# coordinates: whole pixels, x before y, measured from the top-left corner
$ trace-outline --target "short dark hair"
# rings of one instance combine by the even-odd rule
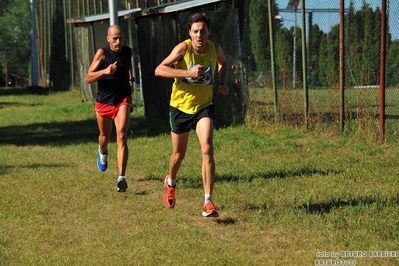
[[[204,22],[207,26],[207,27],[209,30],[211,26],[210,22],[211,22],[209,17],[204,13],[195,13],[191,15],[190,16],[188,20],[188,29],[191,29],[192,24],[198,22]]]

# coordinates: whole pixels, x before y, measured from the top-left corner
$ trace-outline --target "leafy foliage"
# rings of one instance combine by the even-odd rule
[[[386,61],[387,69],[387,79],[391,85],[395,86],[399,86],[399,40],[396,40],[391,43],[389,51],[387,53],[387,63]]]
[[[1,11],[0,22],[2,26],[2,32],[0,40],[0,70],[2,74],[0,80],[0,84],[4,82],[5,64],[7,60],[9,63],[9,73],[22,77],[28,78],[28,69],[30,57],[30,10],[29,1],[23,0],[16,0],[12,1],[6,0],[0,0]]]
[[[309,41],[309,56],[310,60],[308,63],[310,69],[312,70],[310,74],[310,81],[312,85],[316,85],[314,84],[320,85],[320,81],[318,74],[320,70],[320,66],[318,61],[319,55],[321,51],[321,41],[318,41],[323,39],[324,35],[324,34],[317,24],[316,25],[312,25]]]
[[[268,6],[267,1],[261,0],[252,0],[250,6],[250,23],[251,33],[250,37],[252,44],[252,50],[255,57],[255,60],[260,70],[265,70],[270,68],[270,41],[268,15]],[[278,14],[278,10],[277,6],[273,0],[273,14]]]
[[[355,10],[352,0],[348,12],[345,16],[346,54],[347,61],[345,65],[350,83],[361,85],[379,84],[380,28],[381,12],[379,8],[374,10],[365,2],[360,10]],[[30,12],[29,1],[23,0],[0,0],[0,21],[2,28],[0,42],[0,85],[4,85],[5,63],[9,61],[9,73],[25,78],[29,77],[30,46]],[[339,28],[337,24],[330,32],[325,33],[316,25],[312,25],[309,33],[311,37],[308,44],[309,58],[309,80],[311,86],[327,86],[338,82]],[[252,0],[245,15],[243,25],[243,40],[250,48],[244,51],[243,61],[251,64],[255,59],[257,70],[264,71],[270,70],[270,47],[268,13],[268,1],[262,0]],[[276,33],[276,60],[279,73],[285,73],[289,80],[293,78],[288,72],[292,69],[293,61],[292,34],[295,29],[298,40],[295,53],[297,60],[297,78],[302,80],[301,57],[301,29],[299,27],[289,29],[283,28]],[[66,49],[64,39],[64,17],[62,17],[63,10],[58,10],[55,14],[51,14],[52,24],[45,27],[50,30],[52,43],[50,47],[58,47],[50,55],[53,68],[49,71],[52,76],[59,76],[59,73],[67,73],[68,65],[64,57]],[[390,40],[392,35],[388,34],[387,45],[387,86],[395,86],[399,83],[398,72],[398,42]],[[108,1],[87,1],[87,6],[81,1],[71,7],[71,16],[76,17],[83,13],[99,14],[107,11]],[[278,7],[273,0],[273,14],[278,15]],[[46,14],[45,10],[38,9],[38,16]],[[61,7],[62,0],[58,0],[56,6]],[[121,8],[125,7],[121,0],[118,2]],[[55,84],[54,85],[67,87],[68,84]],[[275,27],[280,28],[281,24]],[[44,57],[48,55],[40,55]]]
[[[381,16],[381,11],[378,7],[374,10],[365,2],[360,10],[355,10],[353,2],[350,2],[349,12],[345,16],[345,51],[347,76],[350,83],[358,85],[375,85],[379,83],[380,60]],[[318,25],[311,25],[307,50],[309,54],[309,81],[311,86],[333,86],[339,82],[339,25],[334,25],[328,33],[323,32]],[[268,5],[266,0],[252,0],[249,13],[250,22],[252,50],[258,70],[264,71],[271,70],[268,13]],[[292,72],[294,52],[296,59],[296,77],[298,81],[302,80],[302,44],[300,27],[282,28],[276,31],[276,57],[277,67],[280,74],[280,81],[284,75],[284,84],[294,78],[288,72]],[[390,34],[388,32],[387,45],[387,86],[394,86],[398,84],[398,66],[399,59],[397,55],[398,45],[397,41],[392,41]],[[294,30],[297,37],[297,46],[293,52],[293,38]],[[278,14],[278,9],[273,1],[273,15]]]

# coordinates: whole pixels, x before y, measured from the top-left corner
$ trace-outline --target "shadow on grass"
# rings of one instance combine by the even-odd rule
[[[377,204],[380,206],[395,206],[399,204],[399,200],[398,196],[391,198],[385,197],[381,197],[378,195],[367,195],[365,196],[360,196],[356,198],[347,200],[337,199],[332,199],[328,201],[324,202],[316,203],[304,204],[298,207],[299,209],[304,211],[309,214],[324,214],[328,213],[333,209],[351,206],[351,207],[367,205],[372,205]]]
[[[41,104],[29,104],[18,102],[0,102],[0,109],[16,106],[26,106],[33,107],[43,105]]]
[[[20,165],[16,166],[15,164],[11,164],[3,165],[5,164],[0,164],[0,176],[8,174],[12,171],[17,167],[19,168],[17,169],[29,169],[48,168],[57,168],[66,166],[65,164],[61,164],[43,163],[31,163],[33,164]],[[75,165],[68,165],[71,167],[75,167]]]
[[[150,121],[144,117],[135,117],[131,119],[130,131],[133,132],[133,138],[140,137],[153,137],[164,134],[169,134],[170,132],[170,126],[165,122],[154,121]]]
[[[152,174],[151,174],[147,176],[138,180],[138,182],[149,181],[157,181],[161,183],[164,180],[162,179],[166,177],[164,176],[159,176]]]
[[[251,182],[255,179],[261,178],[266,179],[271,179],[275,178],[282,179],[290,177],[295,177],[293,178],[302,177],[309,177],[313,175],[318,175],[327,176],[333,174],[337,174],[341,172],[336,170],[323,170],[312,168],[311,169],[304,167],[303,169],[295,170],[290,171],[290,170],[273,171],[264,173],[254,173],[250,175],[216,174],[215,179],[215,183],[232,182]],[[194,189],[198,189],[203,187],[202,181],[202,177],[195,178],[191,178],[183,177],[178,180],[180,186]],[[159,178],[150,176],[145,179],[148,180],[159,180]],[[199,171],[198,175],[202,174]]]
[[[217,175],[214,181],[225,182],[232,182],[245,181],[252,182],[256,178],[270,179],[275,178],[283,179],[289,177],[305,177],[315,175],[319,175],[326,176],[332,174],[337,174],[342,171],[332,170],[333,169],[325,170],[305,167],[301,169],[289,170],[272,171],[263,173],[255,173],[250,176],[240,175]]]
[[[57,92],[66,91],[65,89],[60,89],[53,87],[52,87],[51,87],[29,86],[31,87],[0,87],[0,96],[7,96],[28,95],[48,95],[53,92]]]
[[[95,118],[86,120],[65,122],[37,123],[26,125],[0,127],[0,145],[5,144],[20,146],[33,145],[44,145],[57,146],[80,143],[97,142],[98,130]],[[128,138],[144,137],[151,137],[168,132],[167,126],[155,123],[148,122],[143,118],[132,118],[129,134]],[[116,138],[115,127],[114,124],[111,139],[114,142]]]
[[[229,217],[225,217],[227,218],[220,218],[215,220],[214,219],[215,223],[223,225],[232,225],[236,223],[236,219]]]
[[[2,164],[0,164],[0,176],[3,175],[10,173],[8,172],[10,171],[15,168],[14,167],[14,166]]]
[[[87,120],[74,122],[66,122],[38,123],[20,126],[14,126],[0,127],[0,144],[12,144],[17,146],[36,145],[49,145],[51,146],[66,145],[74,143],[95,142],[98,135],[98,131],[95,119],[91,120]]]
[[[307,177],[315,175],[320,175],[327,176],[333,174],[337,174],[342,171],[330,170],[324,170],[304,168],[304,169],[295,170],[291,171],[287,170],[267,172],[265,173],[256,173],[249,175],[242,175],[226,174],[224,175],[216,174],[215,183],[232,182],[252,182],[254,179],[259,178],[267,179],[278,178],[282,179],[292,177]],[[179,177],[178,181],[180,185],[189,188],[197,189],[202,187],[202,179],[194,177]],[[161,177],[150,175],[143,179],[143,181],[158,181],[165,177]]]
[[[260,212],[261,211],[265,211],[271,208],[269,207],[271,206],[266,205],[268,204],[257,205],[250,203],[245,206],[245,210]]]
[[[134,192],[135,195],[140,196],[145,196],[151,194],[151,192],[149,191],[144,190],[140,191]]]

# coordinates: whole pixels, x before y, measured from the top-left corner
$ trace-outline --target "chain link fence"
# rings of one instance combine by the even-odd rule
[[[168,110],[173,79],[158,78],[154,76],[154,70],[179,42],[189,38],[187,22],[190,15],[194,12],[203,12],[207,13],[211,20],[211,35],[210,39],[220,44],[229,63],[230,71],[229,76],[231,93],[225,97],[217,93],[218,75],[215,75],[214,97],[213,102],[217,111],[215,115],[215,127],[222,127],[234,123],[239,123],[243,121],[245,109],[242,103],[246,101],[241,84],[233,83],[234,71],[234,66],[239,65],[239,53],[240,39],[239,35],[237,10],[230,8],[220,8],[216,5],[207,7],[185,10],[181,10],[177,13],[174,12],[161,14],[156,16],[147,16],[147,15],[136,17],[137,24],[138,46],[141,58],[145,58],[145,60],[141,60],[141,71],[146,117],[151,120],[156,121],[168,121]]]
[[[358,133],[378,138],[380,131],[381,102],[384,106],[385,118],[384,130],[386,139],[390,144],[398,143],[399,133],[399,0],[386,0],[387,22],[385,78],[386,89],[383,103],[380,94],[380,52],[382,0],[359,0],[345,1],[343,32],[340,31],[340,1],[307,1],[303,16],[300,6],[287,5],[296,0],[272,0],[273,8],[269,11],[268,0],[233,0],[211,4],[205,9],[198,8],[167,14],[153,14],[147,17],[131,17],[131,24],[135,24],[130,33],[135,39],[133,45],[137,47],[138,62],[143,76],[142,87],[147,111],[151,116],[163,118],[163,110],[169,94],[167,90],[161,92],[160,87],[170,87],[169,81],[161,81],[154,78],[153,70],[177,42],[185,38],[186,30],[178,27],[190,12],[201,10],[209,11],[214,22],[211,38],[222,45],[231,63],[229,77],[232,94],[229,98],[214,99],[222,108],[219,119],[224,124],[240,122],[242,116],[248,123],[263,124],[275,122],[310,128],[323,128],[337,132],[341,131]],[[41,0],[37,0],[41,80],[50,77],[50,82],[58,86],[79,85],[83,63],[79,63],[78,58],[83,58],[76,46],[76,40],[90,38],[89,34],[79,36],[78,25],[66,24],[67,19],[108,12],[108,1],[79,0],[75,4],[66,0],[56,0],[59,5]],[[178,1],[118,0],[119,10],[167,5]],[[344,62],[340,65],[340,44],[343,44]],[[88,23],[95,28],[95,24],[108,22],[101,21]]]
[[[269,20],[254,15],[268,12],[267,1],[252,0],[244,13],[248,13],[248,41],[243,43],[248,81],[247,89],[249,101],[247,120],[253,123],[268,123],[276,121],[297,126],[305,124],[309,128],[319,128],[325,126],[338,132],[343,128],[340,119],[342,115],[345,122],[343,129],[347,132],[352,131],[378,138],[380,130],[381,99],[379,86],[380,82],[381,0],[361,0],[345,1],[343,30],[340,34],[340,1],[319,2],[321,1],[307,1],[303,14],[300,6],[289,6],[287,1],[276,1],[277,6],[273,8],[272,19],[274,34],[274,57],[267,51],[271,48],[259,43],[269,43]],[[399,5],[397,1],[387,0],[386,66],[385,117],[386,140],[398,141],[399,114]],[[343,37],[344,61],[340,66],[340,36]],[[340,69],[344,69],[343,74],[344,91],[340,91]],[[271,67],[274,59],[275,72]],[[273,83],[273,75],[275,79],[275,87]]]

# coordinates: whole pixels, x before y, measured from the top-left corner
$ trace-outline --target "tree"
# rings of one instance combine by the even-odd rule
[[[328,86],[328,83],[326,77],[327,73],[327,60],[328,56],[327,47],[327,39],[326,35],[322,35],[320,41],[320,51],[318,59],[318,68],[319,66],[318,76],[319,82],[320,82],[322,86]]]
[[[5,63],[9,61],[9,72],[15,76],[26,78],[28,78],[29,74],[30,50],[30,10],[29,1],[23,0],[16,0],[12,1],[8,0],[0,0],[1,11],[0,12],[0,25],[2,25],[2,31],[0,41],[0,68],[1,74],[0,83],[4,85],[5,69]],[[19,80],[21,83],[23,80]]]
[[[387,50],[386,71],[386,82],[388,86],[399,86],[399,40],[394,40],[391,44],[388,51]]]
[[[350,80],[352,84],[353,83],[358,84],[360,79],[362,60],[361,58],[362,52],[361,40],[363,39],[363,33],[361,29],[363,28],[363,17],[357,13],[355,11],[353,3],[351,1],[348,15],[345,18],[345,25],[347,25],[347,32],[346,36],[348,48],[347,62]]]
[[[326,81],[325,79],[327,85],[332,86],[339,83],[339,26],[337,25],[333,27],[332,27],[331,31],[328,33],[326,41],[327,45],[326,44],[326,49],[327,55],[325,59],[325,75]]]
[[[346,37],[348,41],[348,64],[349,76],[352,83],[360,85],[374,85],[379,83],[379,73],[380,69],[379,65],[380,51],[380,27],[381,13],[378,7],[374,12],[370,6],[364,2],[361,10],[354,12],[353,3],[351,3],[349,14],[346,17],[348,35]]]
[[[318,60],[321,48],[320,49],[321,44],[319,40],[321,40],[325,34],[323,32],[319,27],[316,23],[316,25],[312,25],[311,32],[310,36],[311,35],[312,37],[309,42],[309,51],[310,59],[308,65],[309,69],[310,69],[309,73],[310,83],[311,86],[319,86],[321,85],[319,77],[319,74],[320,68]]]
[[[289,44],[292,44],[292,33],[286,28],[282,28],[277,32],[276,37],[276,47],[278,47],[276,50],[276,60],[278,65],[279,75],[279,79],[284,87],[287,83],[287,82],[291,80],[292,76],[288,74],[292,72],[293,65],[292,60],[292,46]]]
[[[263,70],[269,70],[271,65],[270,41],[268,15],[268,6],[267,1],[263,0],[252,0],[250,4],[250,25],[251,33],[250,37],[252,45],[252,49],[256,63],[257,63],[258,69]],[[277,16],[278,12],[278,8],[274,0],[273,1],[273,10],[272,14]]]
[[[375,12],[369,7],[365,5],[360,12],[364,13],[364,37],[361,43],[363,51],[368,51],[363,53],[362,58],[362,69],[361,67],[362,78],[360,81],[362,85],[374,85],[379,83],[379,69],[380,35],[380,22],[381,14],[379,9],[377,8]]]

